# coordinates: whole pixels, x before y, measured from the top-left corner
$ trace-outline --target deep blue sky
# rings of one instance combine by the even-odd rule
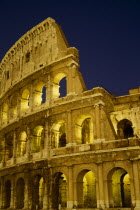
[[[99,86],[103,87],[113,94],[120,95],[128,94],[128,90],[140,86],[140,0],[85,0],[87,1],[77,0],[66,1],[58,0],[1,0],[0,7],[0,61],[7,51],[21,36],[33,27],[48,17],[54,18],[58,24],[60,24],[71,47],[75,47],[79,50],[80,56],[80,71],[81,71],[88,90],[89,89]]]

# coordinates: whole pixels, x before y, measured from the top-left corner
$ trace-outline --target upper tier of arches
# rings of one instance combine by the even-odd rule
[[[73,56],[78,63],[78,51],[74,48],[69,47],[68,43],[62,30],[60,26],[52,18],[48,18],[33,28],[24,35],[11,47],[2,60],[0,64],[0,96],[2,96],[6,91],[17,83],[24,78],[28,76],[38,70],[44,67],[56,62],[67,57]]]

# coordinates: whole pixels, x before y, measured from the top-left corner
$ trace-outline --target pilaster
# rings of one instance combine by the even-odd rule
[[[67,207],[68,209],[72,209],[74,205],[74,192],[73,177],[73,166],[69,166],[68,168],[69,172],[68,185],[68,196]]]
[[[139,173],[138,167],[137,163],[138,165],[137,161],[133,161],[132,163],[133,169],[134,185],[135,195],[135,209],[138,209],[136,210],[140,209],[140,188]]]
[[[102,163],[100,163],[97,165],[98,173],[98,184],[99,188],[98,192],[99,194],[97,202],[97,208],[101,208],[104,209],[105,208],[104,197],[105,192],[104,191],[103,173],[103,168]]]

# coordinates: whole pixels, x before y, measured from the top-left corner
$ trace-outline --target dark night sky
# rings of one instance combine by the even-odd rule
[[[71,47],[75,47],[79,50],[80,56],[80,70],[82,73],[88,90],[89,89],[99,86],[103,87],[113,94],[120,95],[128,94],[128,90],[140,86],[140,0],[85,0],[87,1],[77,0],[66,1],[58,0],[23,0],[25,1],[17,0],[1,0],[0,5],[0,60],[2,60],[3,56],[14,43],[24,34],[33,27],[48,17],[52,17],[62,28]]]

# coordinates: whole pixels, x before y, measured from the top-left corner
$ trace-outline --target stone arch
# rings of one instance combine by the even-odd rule
[[[32,151],[33,153],[41,151],[44,147],[44,127],[42,125],[39,125],[35,126],[35,127],[33,131],[32,140]]]
[[[18,137],[17,146],[17,157],[22,156],[26,153],[26,149],[27,135],[25,131],[21,131]]]
[[[134,133],[132,123],[131,121],[127,119],[122,119],[124,120],[119,121],[117,126],[118,132],[118,134],[119,138],[124,139],[126,139],[134,136]]]
[[[36,176],[32,177],[33,178],[32,183],[32,209],[41,209],[43,208],[43,204],[44,188],[44,179],[41,175],[37,174],[39,175],[34,175]]]
[[[8,117],[8,105],[5,101],[5,103],[3,103],[2,108],[2,122],[3,124],[7,123]]]
[[[14,137],[13,136],[13,132],[8,132],[10,133],[5,134],[5,159],[8,160],[12,158],[13,156],[13,141]]]
[[[17,209],[21,209],[24,208],[24,204],[25,190],[25,184],[24,179],[20,177],[17,181],[16,184],[16,207]]]
[[[88,169],[83,169],[85,170],[80,171],[78,175],[77,176],[77,182],[76,180],[77,186],[77,195],[78,207],[85,208],[97,208],[97,204],[96,187],[96,180],[95,173],[92,171]]]
[[[21,107],[20,108],[21,112],[25,112],[29,109],[29,105],[30,101],[29,103],[30,93],[28,89],[24,89],[21,96],[21,105],[20,103]]]
[[[10,119],[12,119],[17,116],[17,93],[13,93],[15,94],[11,96],[10,101]]]
[[[118,208],[126,207],[130,208],[131,206],[131,193],[130,178],[129,174],[124,168],[116,167],[109,172],[107,177],[108,183],[108,187],[109,203],[110,207],[120,207]]]
[[[68,76],[64,73],[59,73],[55,75],[53,81],[52,94],[52,98],[55,99],[61,97],[60,88],[60,83],[62,79],[67,77]],[[67,95],[67,83],[66,82],[66,87],[63,89],[66,89],[66,91],[65,91]]]
[[[5,188],[4,191],[5,189],[4,194],[4,208],[10,208],[11,196],[11,181],[9,180],[8,179],[5,183],[5,187],[4,185]]]
[[[0,163],[3,159],[4,161],[4,153],[5,145],[4,140],[4,136],[1,136],[0,139]]]
[[[36,81],[34,85],[33,101],[34,106],[38,106],[46,102],[46,86],[45,82],[41,81]]]
[[[92,143],[94,142],[93,125],[93,121],[91,116],[89,115],[81,115],[76,121],[75,127],[75,131],[76,139],[77,143],[83,144]]]
[[[65,123],[62,119],[61,121],[59,121],[52,126],[52,135],[51,139],[52,143],[52,148],[55,148],[62,147],[66,146],[66,128]]]
[[[54,182],[53,180],[52,193],[52,208],[56,209],[65,208],[67,207],[67,180],[65,174],[61,173],[62,172],[58,172],[54,174],[53,178]]]

